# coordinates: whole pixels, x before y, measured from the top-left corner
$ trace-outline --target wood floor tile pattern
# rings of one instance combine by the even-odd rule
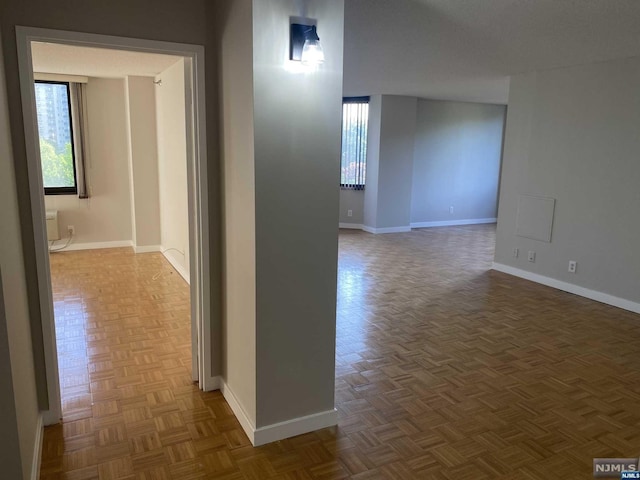
[[[216,478],[229,480],[390,479],[592,479],[592,457],[639,457],[640,451],[640,316],[490,270],[495,231],[491,225],[417,230],[406,234],[372,235],[360,232],[342,232],[340,238],[336,387],[339,426],[253,449],[219,392],[202,393],[190,381],[189,288],[159,254],[135,255],[126,249],[62,253],[51,256],[64,411],[63,424],[45,429],[41,479],[106,479],[151,480]]]

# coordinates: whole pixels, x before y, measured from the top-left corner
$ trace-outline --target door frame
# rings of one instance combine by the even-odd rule
[[[43,412],[44,425],[58,424],[62,415],[52,290],[46,230],[44,198],[38,135],[31,42],[44,42],[98,48],[103,48],[181,56],[185,59],[185,96],[189,225],[192,356],[192,376],[202,390],[209,391],[218,388],[218,378],[212,373],[211,330],[211,306],[209,240],[209,219],[205,101],[204,46],[151,40],[28,27],[16,26],[17,51],[29,182],[39,300],[44,343],[44,353],[49,409]]]

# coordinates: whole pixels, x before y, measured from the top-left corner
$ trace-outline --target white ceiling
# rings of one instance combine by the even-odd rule
[[[92,48],[46,43],[34,43],[32,45],[32,52],[34,72],[89,76],[89,77],[120,78],[130,75],[135,76],[155,76],[163,71],[178,61],[179,57],[174,56],[97,48]]]
[[[507,103],[509,75],[525,72],[640,55],[640,0],[345,0],[344,94],[350,96],[376,94],[408,95],[429,98],[495,103]]]

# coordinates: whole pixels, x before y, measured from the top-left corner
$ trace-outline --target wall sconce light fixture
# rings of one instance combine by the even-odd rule
[[[318,65],[324,62],[324,53],[318,37],[315,25],[305,25],[294,23],[290,24],[290,60],[300,61],[305,65]]]

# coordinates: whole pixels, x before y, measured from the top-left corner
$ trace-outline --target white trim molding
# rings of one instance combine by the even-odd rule
[[[156,252],[160,252],[163,250],[162,249],[161,245],[150,245],[140,246],[134,245],[134,251],[136,254],[145,253]]]
[[[31,475],[31,480],[37,480],[40,478],[40,474],[42,451],[43,440],[44,434],[43,415],[39,413],[36,426],[36,433],[33,452]]]
[[[497,223],[497,218],[480,218],[478,219],[467,219],[444,221],[422,222],[412,222],[409,226],[389,227],[376,228],[361,224],[347,223],[339,222],[339,229],[359,229],[372,234],[399,233],[409,232],[415,228],[426,228],[448,226],[473,225],[478,224],[488,224]]]
[[[34,72],[34,80],[65,82],[82,83],[88,83],[88,77],[84,76],[61,74],[54,74],[50,73]]]
[[[190,281],[190,275],[186,268],[178,262],[177,258],[174,256],[173,249],[166,249],[163,247],[161,247],[162,254],[172,266],[190,286],[191,282]]]
[[[256,446],[255,441],[255,428],[254,424],[249,417],[233,392],[229,387],[224,380],[221,379],[220,386],[220,390],[243,429],[246,434],[253,445]]]
[[[227,384],[221,380],[221,391],[233,412],[254,447],[259,446],[328,427],[336,426],[338,422],[337,410],[335,409],[289,420],[258,428],[255,428],[254,424],[244,410],[234,394]]]
[[[339,224],[339,228],[342,229],[352,229],[363,230],[363,225],[361,224],[347,223],[340,222]]]
[[[379,228],[370,227],[363,224],[362,229],[363,231],[374,234],[398,233],[411,232],[411,226],[386,227]]]
[[[497,222],[497,218],[481,218],[477,219],[469,219],[455,220],[443,221],[421,222],[411,222],[411,228],[426,228],[448,226],[470,225],[479,224],[489,224]]]
[[[281,422],[256,429],[253,442],[254,446],[258,446],[310,432],[324,428],[336,426],[338,423],[337,409],[334,409]]]
[[[131,240],[126,240],[122,241],[93,242],[83,243],[72,243],[67,247],[58,251],[61,251],[59,252],[70,251],[86,250],[99,249],[117,248],[128,247],[132,247],[133,245]],[[52,245],[54,249],[60,245]]]
[[[159,245],[139,246],[135,246],[131,240],[122,240],[120,241],[94,242],[80,243],[70,243],[69,246],[58,251],[70,251],[85,250],[100,249],[113,248],[132,247],[136,254],[154,252],[161,252],[163,247]],[[62,245],[53,245],[54,249]],[[59,241],[60,244],[63,244],[63,241]]]
[[[41,411],[41,414],[44,426],[48,426],[55,425],[61,422],[62,418],[61,417],[60,412],[56,412],[55,410],[48,410],[44,411]]]
[[[494,262],[492,266],[493,270],[508,274],[564,291],[596,301],[626,310],[636,313],[640,313],[640,303],[635,302],[605,293],[593,290],[549,277],[499,263]]]
[[[214,376],[203,379],[203,391],[209,391],[222,390],[223,381],[221,376]]]

